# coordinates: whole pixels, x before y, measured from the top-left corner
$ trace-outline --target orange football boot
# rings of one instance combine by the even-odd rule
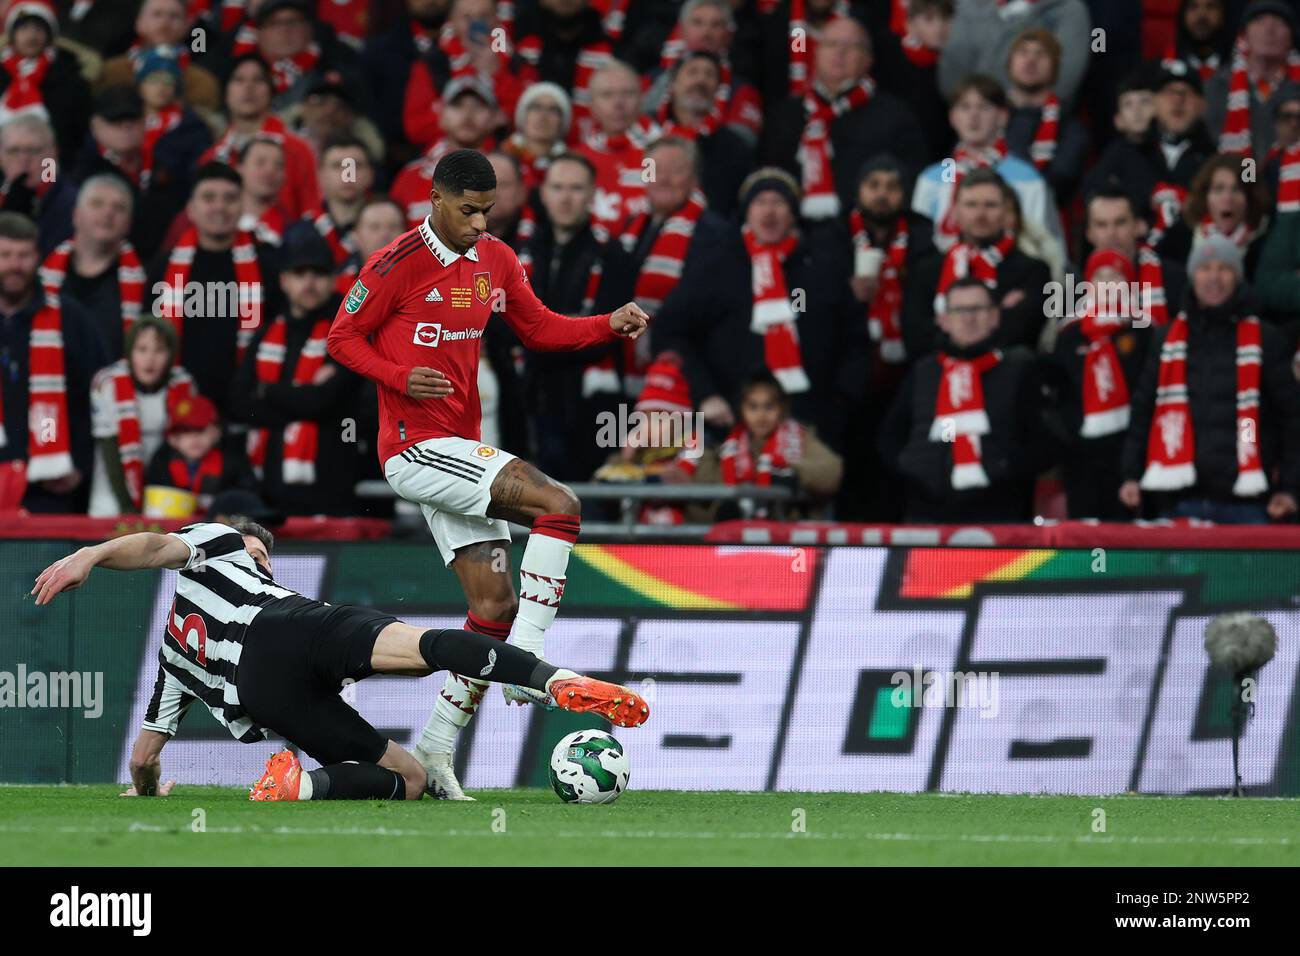
[[[298,799],[302,769],[301,765],[295,754],[287,749],[275,754],[268,760],[264,774],[255,784],[249,794],[250,801],[289,801]]]
[[[548,691],[559,708],[576,713],[593,712],[621,727],[637,727],[648,719],[649,711],[646,702],[627,687],[584,676],[578,676],[573,678],[557,679],[550,684]]]

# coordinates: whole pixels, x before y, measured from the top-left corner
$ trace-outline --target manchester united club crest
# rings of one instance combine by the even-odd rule
[[[497,452],[497,449],[493,447],[485,445],[479,445],[474,451],[475,455],[483,459],[490,459],[496,456]]]
[[[474,290],[477,301],[481,304],[488,304],[491,294],[491,287],[490,272],[474,273],[473,280]]]

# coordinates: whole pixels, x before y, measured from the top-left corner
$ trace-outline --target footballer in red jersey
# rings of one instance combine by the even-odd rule
[[[480,408],[477,380],[482,334],[491,314],[498,311],[529,349],[578,351],[623,336],[634,339],[645,333],[649,317],[632,302],[612,313],[574,318],[552,312],[538,300],[514,251],[486,232],[486,215],[495,203],[496,176],[490,163],[478,150],[463,149],[446,154],[434,169],[429,217],[370,258],[342,304],[328,336],[328,351],[336,360],[377,383],[380,403],[379,457],[387,479],[399,496],[419,504],[446,565],[457,575],[470,608],[465,628],[505,640],[541,657],[545,632],[553,621],[564,591],[569,555],[579,531],[580,504],[572,492],[521,459],[480,440]],[[430,790],[453,799],[466,799],[450,765],[455,738],[476,710],[487,685],[473,677],[452,674],[447,679],[415,753],[430,774]],[[532,527],[520,568],[520,589],[516,595],[510,571],[508,520]],[[520,687],[504,687],[508,701],[552,705],[548,697]]]

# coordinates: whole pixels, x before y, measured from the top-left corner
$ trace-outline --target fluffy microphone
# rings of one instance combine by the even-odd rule
[[[1235,675],[1240,675],[1257,669],[1270,661],[1276,652],[1277,636],[1272,625],[1264,618],[1243,612],[1221,614],[1212,619],[1206,628],[1204,645],[1213,665]]]

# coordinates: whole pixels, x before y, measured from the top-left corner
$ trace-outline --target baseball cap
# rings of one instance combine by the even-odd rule
[[[453,77],[445,86],[442,95],[443,101],[450,104],[466,93],[479,97],[489,108],[495,109],[498,105],[496,97],[491,87],[476,76]]]

